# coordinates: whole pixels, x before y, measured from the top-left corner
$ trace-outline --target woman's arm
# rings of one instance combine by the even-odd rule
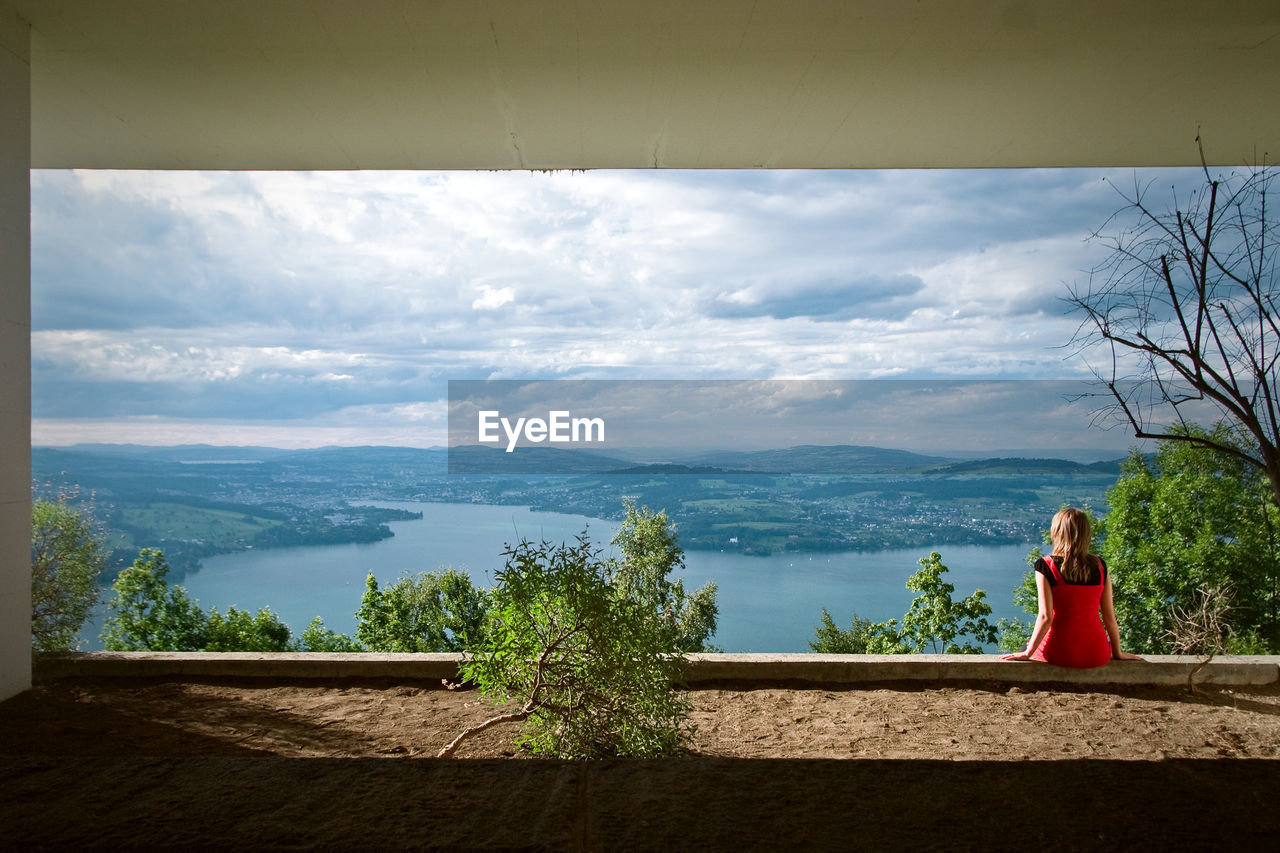
[[[1113,593],[1110,573],[1106,573],[1103,580],[1104,586],[1101,602],[1101,610],[1103,622],[1110,641],[1112,652],[1112,658],[1118,660],[1142,660],[1139,656],[1125,652],[1121,650],[1118,624],[1114,612]]]
[[[1026,649],[1020,653],[1002,655],[1004,660],[1021,661],[1030,660],[1047,633],[1053,621],[1052,612],[1052,588],[1047,577],[1042,572],[1036,572],[1038,596],[1038,613],[1034,628]]]

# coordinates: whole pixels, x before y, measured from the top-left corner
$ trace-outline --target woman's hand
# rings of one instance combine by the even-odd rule
[[[1133,660],[1140,661],[1144,659],[1139,656],[1131,653],[1122,651],[1118,651],[1112,658],[1116,660]]]
[[[1002,660],[1017,661],[1028,661],[1032,660],[1032,652],[1025,650],[1021,652],[1001,655]]]

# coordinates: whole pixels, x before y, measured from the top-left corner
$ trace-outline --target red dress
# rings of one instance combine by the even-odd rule
[[[1045,562],[1052,574],[1052,623],[1047,634],[1033,655],[1033,659],[1060,666],[1078,668],[1090,668],[1105,665],[1112,657],[1111,647],[1100,616],[1100,603],[1105,581],[1105,569],[1099,559],[1099,582],[1090,584],[1073,584],[1067,582],[1059,570],[1053,557],[1044,557]]]

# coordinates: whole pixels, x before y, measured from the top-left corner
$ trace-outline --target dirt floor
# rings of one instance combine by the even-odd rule
[[[1111,848],[1119,844],[1180,849],[1266,846],[1280,827],[1273,806],[1280,764],[1280,687],[1214,688],[1193,696],[1180,689],[997,685],[707,689],[692,692],[696,735],[687,757],[658,761],[562,762],[528,759],[512,742],[518,723],[502,724],[465,743],[454,760],[433,758],[463,728],[495,713],[476,691],[444,689],[439,683],[140,680],[50,681],[0,705],[0,825],[8,842],[40,847],[190,846],[484,849],[760,849],[780,841],[807,848],[1024,849],[1032,843],[1052,849]]]
[[[899,684],[843,689],[710,689],[693,691],[694,755],[742,758],[854,758],[980,760],[1051,760],[1078,758],[1157,760],[1167,758],[1280,757],[1280,688],[1214,688],[1196,697],[1181,690],[1149,687],[1107,691],[1031,686],[912,687]],[[0,750],[10,755],[278,756],[282,757],[381,758],[431,757],[466,727],[498,713],[477,691],[442,689],[441,683],[262,683],[249,680],[161,681],[51,681],[0,705]],[[519,723],[497,725],[460,748],[459,758],[525,757],[513,744]]]

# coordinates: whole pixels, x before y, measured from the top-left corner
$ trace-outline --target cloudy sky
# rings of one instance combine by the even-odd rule
[[[1085,239],[1123,203],[1114,188],[1153,181],[1153,191],[1195,178],[1191,173],[1079,170],[867,172],[245,173],[42,171],[32,173],[33,444],[83,442],[254,444],[295,447],[334,444],[443,445],[446,440],[448,379],[1068,379],[1087,376],[1086,364],[1064,349],[1078,323],[1061,300],[1069,282],[1085,280],[1101,249]],[[1123,449],[1129,438],[1115,430],[1095,440]]]

